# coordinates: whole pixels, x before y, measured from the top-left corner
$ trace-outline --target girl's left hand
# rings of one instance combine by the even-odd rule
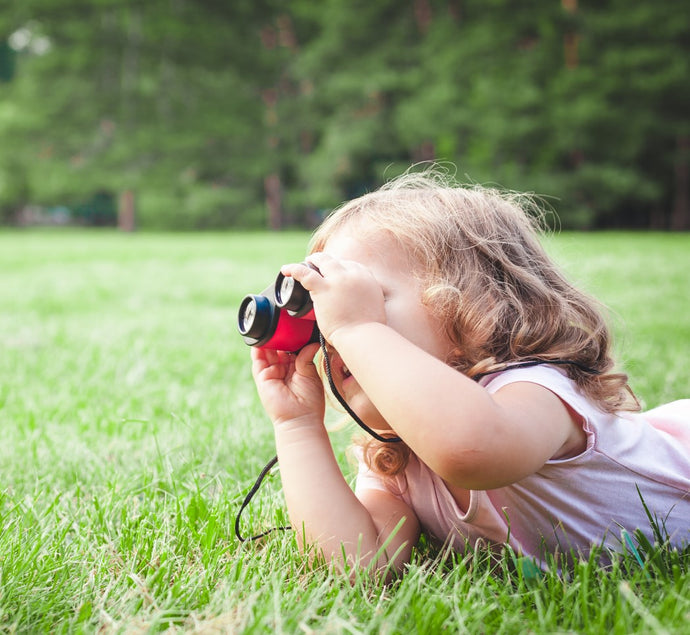
[[[322,424],[325,410],[325,401],[323,385],[313,359],[320,345],[312,344],[305,347],[296,355],[280,351],[251,347],[252,372],[261,401],[267,413],[275,425],[298,419],[312,419]]]

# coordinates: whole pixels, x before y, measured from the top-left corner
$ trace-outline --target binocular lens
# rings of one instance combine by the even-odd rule
[[[241,330],[245,332],[250,330],[256,316],[256,305],[254,301],[252,301],[245,307],[245,311],[241,317]]]
[[[291,277],[283,277],[282,281],[280,285],[279,294],[280,299],[286,299],[290,298],[293,292],[295,283],[294,279]]]
[[[245,297],[240,307],[238,318],[238,329],[242,335],[257,338],[263,337],[269,329],[273,315],[273,311],[270,301],[262,296],[250,295]]]
[[[292,315],[301,316],[305,314],[311,309],[312,305],[311,298],[308,292],[301,284],[290,277],[279,274],[276,280],[274,289],[277,307],[288,309]]]

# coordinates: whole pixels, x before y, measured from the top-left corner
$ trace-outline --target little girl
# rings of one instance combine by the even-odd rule
[[[280,271],[300,282],[311,294],[318,325],[327,345],[333,382],[352,410],[380,436],[396,437],[401,443],[370,440],[356,448],[359,470],[354,492],[338,467],[324,425],[324,389],[314,358],[319,344],[308,345],[296,355],[253,347],[253,373],[263,405],[273,423],[289,517],[299,539],[342,565],[403,569],[421,533],[460,550],[479,541],[494,545],[509,544],[519,553],[543,562],[545,554],[586,554],[593,544],[622,551],[622,531],[642,530],[653,542],[652,528],[645,505],[675,546],[690,543],[690,400],[678,401],[642,414],[623,373],[614,370],[610,333],[595,302],[572,286],[544,252],[535,223],[517,196],[484,189],[459,187],[437,172],[407,175],[334,211],[314,234],[307,263],[286,265]]]

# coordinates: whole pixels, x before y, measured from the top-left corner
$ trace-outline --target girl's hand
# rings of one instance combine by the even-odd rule
[[[383,290],[371,271],[362,264],[348,260],[337,260],[325,253],[319,252],[310,255],[306,260],[318,270],[313,269],[303,264],[286,265],[280,270],[283,275],[295,277],[311,294],[319,328],[325,339],[331,343],[334,332],[342,328],[372,322],[386,323]]]
[[[252,372],[261,401],[267,413],[275,425],[279,425],[283,422],[308,417],[312,417],[323,423],[325,408],[325,402],[323,385],[313,359],[320,345],[312,344],[305,347],[296,355],[280,351],[251,347]]]

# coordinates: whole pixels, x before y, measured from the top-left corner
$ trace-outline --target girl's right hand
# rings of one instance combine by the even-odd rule
[[[298,419],[311,418],[323,423],[325,408],[324,388],[313,358],[320,347],[317,343],[305,347],[295,355],[281,351],[251,347],[252,372],[261,401],[267,413],[275,425]]]
[[[387,324],[383,289],[370,268],[355,261],[335,258],[324,252],[316,252],[307,257],[307,264],[303,263],[286,265],[281,268],[281,273],[297,280],[310,292],[320,331],[328,343],[334,344],[332,335],[340,329],[363,323],[377,322]]]

